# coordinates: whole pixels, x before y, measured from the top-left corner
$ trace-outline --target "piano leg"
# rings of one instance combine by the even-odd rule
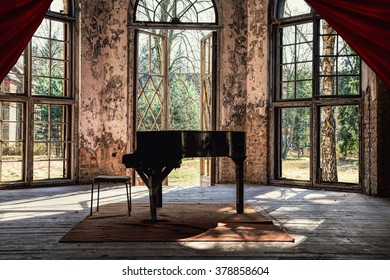
[[[162,183],[161,183],[157,185],[156,190],[156,207],[157,207],[161,208],[162,206]]]
[[[231,159],[235,162],[236,166],[236,212],[240,214],[244,212],[244,178],[243,180],[244,174],[244,161],[246,157],[235,157]]]
[[[152,223],[155,223],[157,220],[157,209],[156,211],[157,204],[157,200],[156,191],[157,193],[156,187],[155,180],[154,176],[150,176],[148,179],[149,196],[150,200],[150,205],[151,219]]]

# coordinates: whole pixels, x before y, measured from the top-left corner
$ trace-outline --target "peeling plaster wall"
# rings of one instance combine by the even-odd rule
[[[390,107],[390,89],[386,87],[384,83],[380,81],[373,71],[363,62],[362,65],[362,78],[363,100],[362,109],[363,113],[362,126],[362,153],[363,157],[362,170],[362,181],[363,191],[369,195],[384,197],[390,197],[390,175],[388,168],[390,165],[390,147],[388,143],[390,142],[389,126],[390,122],[390,116],[388,112]]]
[[[132,44],[128,44],[128,38],[133,38],[128,34],[127,25],[129,1],[117,0],[97,0],[91,1],[81,0],[81,70],[79,151],[80,181],[87,181],[97,174],[124,174],[125,170],[121,163],[121,157],[126,151],[126,147],[131,141],[131,129],[128,125],[132,112],[127,108],[132,108],[128,93],[132,86],[131,63],[127,57],[133,53]],[[222,29],[220,33],[219,95],[217,100],[217,129],[226,130],[243,130],[247,132],[247,158],[245,168],[245,183],[265,183],[267,179],[267,116],[266,110],[267,100],[267,22],[268,1],[254,0],[249,1],[235,0],[217,1]],[[219,160],[218,182],[235,183],[234,164],[228,159]]]
[[[362,63],[362,71],[363,107],[362,106],[363,114],[362,127],[363,133],[362,146],[363,162],[362,166],[363,170],[363,179],[362,183],[363,187],[363,191],[367,194],[376,194],[377,192],[376,188],[377,182],[377,161],[375,156],[377,153],[377,102],[376,79],[375,74],[369,69],[365,63]]]
[[[247,68],[247,93],[246,116],[247,145],[246,176],[246,183],[258,183],[267,184],[268,148],[268,118],[267,107],[268,85],[267,81],[268,73],[268,67],[267,63],[268,53],[268,1],[260,0],[250,1],[248,16],[248,45]]]
[[[247,9],[248,1],[230,0],[222,2],[222,12],[220,15],[223,27],[221,34],[221,52],[219,97],[217,105],[218,121],[217,126],[222,130],[241,130],[245,131],[247,90],[246,86],[247,48],[247,34],[248,30],[247,25]],[[217,170],[217,182],[222,183],[231,183],[235,182],[235,173],[234,164],[230,159],[222,158],[218,159],[219,164]]]
[[[267,28],[268,1],[255,0],[247,1],[232,0],[223,2],[222,22],[223,26],[221,44],[221,63],[219,109],[220,130],[243,130],[247,132],[247,153],[248,157],[245,163],[245,183],[266,183],[267,179],[267,113],[266,109],[267,101]],[[234,183],[235,179],[234,164],[228,160],[219,160],[219,166],[218,181]]]
[[[81,0],[81,85],[79,101],[80,113],[79,120],[79,177],[81,182],[88,181],[97,174],[124,174],[125,170],[121,163],[121,157],[126,152],[127,134],[127,94],[128,90],[127,83],[127,22],[128,0]]]

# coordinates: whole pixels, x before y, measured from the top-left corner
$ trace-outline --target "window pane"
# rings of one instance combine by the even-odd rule
[[[50,112],[50,116],[51,122],[57,122],[62,123],[64,120],[64,115],[63,117],[64,111],[64,106],[56,105],[52,105],[51,108]]]
[[[336,65],[334,57],[324,57],[320,59],[320,75],[335,75],[336,73]]]
[[[22,103],[6,102],[0,102],[0,168],[0,181],[3,182],[20,181],[23,179],[24,163],[24,147],[25,143],[24,134],[24,107]]]
[[[299,98],[310,98],[312,95],[312,80],[308,80],[304,81],[297,81],[297,87],[296,91],[297,91],[296,97]]]
[[[151,62],[151,66],[150,73],[158,74],[162,74],[163,68],[163,63],[162,58],[163,60],[162,51],[162,39],[157,37],[154,37],[151,41],[152,43],[150,51]]]
[[[296,31],[296,43],[305,43],[313,41],[313,24],[311,23],[303,23],[305,24],[300,24],[296,25],[297,30]]]
[[[2,151],[3,155],[2,160],[5,161],[22,161],[23,159],[23,142],[3,142]]]
[[[285,179],[302,180],[310,180],[310,108],[306,107],[301,107],[299,108],[285,108],[281,109],[281,125],[280,129],[281,141],[280,145],[281,177]]]
[[[50,164],[50,179],[55,179],[66,178],[67,176],[66,172],[67,174],[66,162],[62,161],[51,161]]]
[[[68,0],[53,0],[52,4],[50,6],[49,10],[53,12],[62,13],[68,14]]]
[[[136,10],[136,21],[170,22],[177,23],[216,23],[216,18],[214,5],[212,0],[151,0],[147,1],[139,1]]]
[[[282,63],[290,63],[295,62],[295,47],[294,45],[292,46],[288,46],[282,47]]]
[[[312,95],[312,81],[307,81],[313,79],[313,23],[305,23],[303,24],[299,24],[282,28],[283,38],[281,44],[285,43],[284,38],[286,38],[286,42],[291,45],[287,45],[281,46],[281,55],[280,60],[281,65],[279,77],[282,82],[287,81],[292,83],[284,83],[281,85],[279,95],[281,99],[289,99],[310,98]]]
[[[284,17],[288,17],[300,15],[310,13],[311,9],[310,6],[308,6],[304,0],[285,0],[285,4],[282,8],[281,6],[281,16]]]
[[[48,137],[49,127],[47,123],[36,123],[34,127],[34,140],[37,141],[47,141],[48,139]]]
[[[280,67],[282,67],[281,78],[282,81],[294,81],[295,79],[295,64],[287,64]]]
[[[43,78],[37,77],[32,79],[32,94],[37,95],[50,95],[50,79],[48,78]]]
[[[62,105],[35,104],[34,127],[34,169],[34,180],[50,179],[57,178],[66,178],[63,176],[67,176],[69,168],[70,160],[65,151],[70,151],[70,143],[65,142],[70,137],[68,134],[68,115],[69,107]]]
[[[51,21],[51,27],[50,38],[53,39],[61,41],[65,41],[65,37],[64,30],[66,26],[66,23],[61,22],[57,21]]]
[[[326,21],[320,20],[321,24],[320,31],[322,35],[320,38],[320,53],[319,60],[320,72],[319,83],[320,88],[319,95],[332,95],[336,96],[349,95],[360,95],[360,59],[354,52]]]
[[[49,77],[50,75],[50,61],[49,59],[39,58],[33,58],[32,61],[32,74],[35,76],[42,76]],[[39,85],[36,86],[39,87]]]
[[[33,95],[49,96],[64,97],[68,94],[66,85],[66,81],[69,80],[69,66],[70,62],[68,54],[69,52],[69,39],[67,39],[65,30],[68,28],[68,24],[63,22],[49,19],[45,19],[32,39],[32,84],[31,86]]]
[[[50,162],[48,161],[34,161],[33,168],[33,180],[40,180],[49,179],[49,166]]]
[[[49,58],[50,56],[50,41],[49,39],[33,37],[31,41],[32,43],[32,52],[33,56],[40,57],[44,57]]]
[[[337,70],[338,74],[345,75],[359,75],[360,69],[360,59],[356,56],[339,56],[337,59],[337,66],[338,66]]]
[[[48,148],[49,147],[48,143],[34,143],[34,161],[44,160],[48,160],[49,159],[49,155]]]
[[[281,98],[284,99],[291,99],[295,98],[295,82],[293,81],[291,82],[281,83],[280,89],[281,91]]]
[[[49,105],[45,104],[38,104],[34,105],[34,121],[38,121],[47,122],[49,121]]]
[[[312,57],[313,51],[313,45],[310,41],[310,43],[298,44],[296,50],[297,48],[296,55],[296,61],[299,62],[310,61],[314,58]]]
[[[281,39],[281,45],[288,45],[295,44],[295,26],[288,26],[281,29],[282,36]]]
[[[65,159],[65,157],[64,148],[65,144],[59,143],[51,143],[50,148],[50,159]]]
[[[51,50],[51,54],[52,58],[64,60],[66,59],[65,55],[65,51],[66,45],[64,42],[53,41],[52,44]]]
[[[1,179],[2,182],[9,182],[22,181],[23,177],[23,162],[0,162],[0,166],[2,170]]]
[[[5,141],[19,141],[23,139],[23,123],[19,122],[4,122],[2,125],[2,140]]]
[[[359,94],[360,80],[358,76],[339,76],[338,79],[338,85],[337,83],[338,90],[338,94],[341,95],[357,95]]]
[[[12,68],[10,71],[0,84],[0,95],[6,94],[9,93],[20,94],[24,94],[24,53],[22,53],[17,62]]]
[[[23,120],[23,104],[21,103],[7,102],[0,102],[2,114],[0,115],[2,121],[22,122]]]
[[[52,62],[51,71],[51,76],[55,78],[64,78],[65,76],[65,63],[62,61],[54,61]]]
[[[338,54],[341,55],[356,55],[356,53],[345,41],[341,36],[338,36]]]
[[[50,140],[53,141],[61,141],[63,140],[63,136],[64,126],[61,124],[51,124],[50,136]]]
[[[65,81],[60,79],[52,79],[51,82],[51,95],[54,96],[64,96],[65,86]]]
[[[45,18],[40,25],[36,31],[34,35],[35,36],[37,37],[50,38],[50,19]]]
[[[321,122],[320,126],[321,130],[321,149],[320,153],[321,175],[321,180],[328,182],[359,183],[359,119],[358,106],[350,105],[344,106],[321,107]]]
[[[297,63],[297,80],[311,79],[312,77],[312,63],[311,61],[309,62],[301,63]]]

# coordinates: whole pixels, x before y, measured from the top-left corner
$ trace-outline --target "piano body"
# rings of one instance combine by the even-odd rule
[[[180,168],[182,158],[191,157],[230,157],[234,162],[236,166],[236,209],[237,213],[243,213],[243,167],[246,156],[246,136],[245,132],[237,131],[139,131],[136,135],[136,141],[137,149],[131,154],[125,154],[122,158],[122,163],[128,168],[134,168],[149,189],[151,218],[152,222],[156,222],[157,212],[156,208],[162,206],[162,182],[174,168]]]

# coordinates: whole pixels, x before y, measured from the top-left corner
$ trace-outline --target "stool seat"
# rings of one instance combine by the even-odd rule
[[[114,176],[104,175],[100,175],[94,178],[94,180],[95,183],[101,182],[114,183],[129,183],[130,181],[130,177],[128,176]]]
[[[97,211],[99,211],[100,186],[100,183],[121,183],[125,184],[127,197],[128,213],[129,217],[131,214],[131,178],[128,176],[118,176],[104,175],[100,175],[96,177],[93,180],[91,191],[91,203],[90,214],[92,217],[93,203],[93,199],[94,185],[98,183],[97,204]]]

